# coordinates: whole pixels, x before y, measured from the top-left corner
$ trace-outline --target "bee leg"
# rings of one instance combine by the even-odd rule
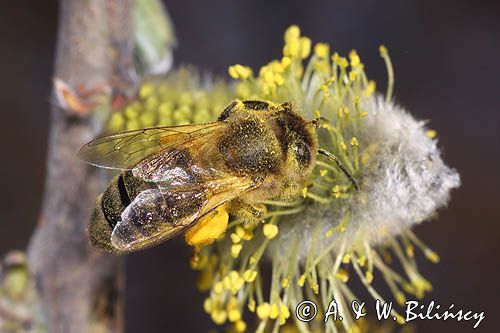
[[[266,206],[263,204],[249,204],[244,202],[240,200],[236,200],[233,204],[232,210],[237,217],[242,220],[242,224],[246,226],[251,228],[253,227],[263,220],[263,218],[267,210]]]

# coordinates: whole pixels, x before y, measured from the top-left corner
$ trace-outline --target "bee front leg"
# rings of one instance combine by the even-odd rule
[[[262,221],[264,216],[267,211],[266,205],[262,204],[249,204],[241,200],[235,200],[232,205],[231,211],[236,217],[242,221],[241,223],[247,228],[251,229],[257,225],[258,223]]]

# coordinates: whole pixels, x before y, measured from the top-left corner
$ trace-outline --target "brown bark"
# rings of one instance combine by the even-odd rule
[[[47,332],[123,332],[122,308],[123,302],[123,266],[120,257],[102,253],[90,247],[86,235],[86,227],[91,209],[97,196],[103,189],[105,177],[97,170],[79,161],[76,154],[81,145],[96,136],[101,125],[96,112],[80,115],[53,105],[51,112],[51,126],[47,162],[47,174],[40,223],[33,234],[28,251],[30,270],[35,280],[40,299],[40,309]],[[125,91],[134,87],[135,75],[132,64],[131,0],[61,0],[58,42],[54,75],[75,89],[79,87],[91,87],[106,82]],[[97,107],[101,113],[110,111],[111,97],[108,93],[99,95]]]

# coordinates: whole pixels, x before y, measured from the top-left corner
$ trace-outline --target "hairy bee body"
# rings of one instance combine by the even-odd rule
[[[132,251],[148,247],[187,230],[203,217],[221,205],[226,205],[230,212],[237,214],[242,210],[259,211],[254,208],[260,201],[297,195],[304,182],[313,170],[317,148],[316,127],[294,111],[291,103],[276,105],[261,101],[235,101],[223,111],[217,122],[204,125],[192,125],[192,128],[182,127],[163,128],[163,135],[160,128],[125,133],[94,140],[83,148],[80,155],[86,160],[95,165],[126,170],[111,181],[106,191],[98,198],[89,229],[89,235],[93,244],[110,251]],[[159,147],[150,148],[153,140]],[[140,151],[139,156],[133,156]]]

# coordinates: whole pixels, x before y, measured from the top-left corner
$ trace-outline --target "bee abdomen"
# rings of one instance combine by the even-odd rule
[[[112,244],[118,248],[125,249],[131,246],[138,242],[146,240],[152,237],[160,235],[164,232],[172,229],[183,223],[200,210],[206,201],[206,194],[203,192],[189,191],[166,191],[159,188],[151,188],[141,192],[121,214],[121,219],[115,227],[111,237]]]

